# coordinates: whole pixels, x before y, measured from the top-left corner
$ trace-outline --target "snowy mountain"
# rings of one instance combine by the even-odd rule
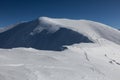
[[[64,45],[71,45],[75,43],[88,42],[93,42],[90,40],[85,36],[68,28],[62,27],[62,25],[58,24],[56,24],[58,23],[53,21],[55,20],[47,19],[44,17],[41,18],[33,21],[32,21],[24,23],[19,24],[15,26],[13,26],[13,27],[3,31],[4,32],[0,33],[0,48],[10,48],[23,47],[27,47],[27,48],[31,47],[36,49],[47,50],[53,50],[60,51],[65,49]]]
[[[0,80],[119,80],[120,78],[119,73],[120,75],[120,33],[118,30],[108,26],[101,23],[96,22],[88,20],[78,20],[62,19],[58,19],[45,17],[41,17],[37,19],[29,22],[25,22],[0,30]]]

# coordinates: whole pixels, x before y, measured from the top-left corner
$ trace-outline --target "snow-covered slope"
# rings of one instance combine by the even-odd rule
[[[106,39],[114,42],[120,44],[120,37],[119,39],[120,35],[120,32],[118,30],[104,24],[88,20],[77,20],[63,19],[53,19],[45,17],[41,17],[43,18],[40,18],[41,21],[41,19],[45,22],[44,23],[48,22],[47,23],[49,22],[49,24],[51,23],[55,24],[54,23],[62,26],[69,29],[73,30],[82,34],[88,37],[94,41],[101,39]]]
[[[120,78],[119,73],[120,75],[120,32],[117,30],[106,25],[100,23],[87,20],[81,20],[59,19],[55,19],[46,17],[42,17],[38,19],[33,21],[32,21],[19,24],[10,28],[8,28],[0,33],[0,47],[3,48],[14,48],[12,49],[0,49],[0,80],[119,80]],[[68,48],[66,50],[62,49],[64,51],[58,51],[62,48],[64,48],[64,46]],[[32,49],[37,47],[32,45],[40,45],[36,48],[40,50]],[[25,47],[23,48],[15,48],[17,47]],[[32,48],[24,48],[26,47],[34,47]]]
[[[119,80],[120,78],[119,74],[120,74],[120,50],[119,51],[120,46],[110,44],[106,46],[101,46],[94,44],[83,44],[80,46],[72,46],[68,48],[70,49],[60,52],[50,51],[46,51],[36,50],[29,48],[10,49],[5,50],[3,49],[0,50],[0,79],[3,80]]]

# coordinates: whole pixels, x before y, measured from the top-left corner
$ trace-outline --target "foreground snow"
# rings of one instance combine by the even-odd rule
[[[119,46],[115,44],[111,44],[107,45],[107,44],[103,46],[99,46],[99,44],[82,44],[80,45],[76,45],[70,46],[68,50],[60,52],[51,51],[47,51],[37,50],[31,48],[27,48],[9,49],[1,49],[0,52],[0,79],[3,80],[119,80],[120,78],[119,74],[120,74],[120,52],[119,54],[120,50],[119,51],[120,46]]]

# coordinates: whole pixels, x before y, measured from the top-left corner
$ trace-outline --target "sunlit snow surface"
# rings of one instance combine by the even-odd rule
[[[91,40],[95,42],[93,43],[85,43],[75,44],[70,46],[66,46],[69,48],[67,50],[61,51],[52,51],[42,50],[38,50],[31,48],[22,48],[4,49],[0,49],[0,80],[119,80],[120,78],[120,45],[119,47],[120,41],[120,32],[117,30],[103,24],[91,21],[83,20],[78,20],[58,19],[52,19],[50,20],[45,17],[41,18],[48,22],[52,20],[52,24],[56,23],[61,25],[66,28],[71,29],[82,34],[86,36]],[[55,31],[57,30],[56,28]]]

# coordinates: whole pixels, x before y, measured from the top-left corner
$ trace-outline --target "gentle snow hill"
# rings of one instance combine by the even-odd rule
[[[86,20],[79,20],[61,19],[57,19],[45,17],[42,17],[35,20],[28,22],[21,23],[14,26],[12,26],[0,31],[0,48],[14,48],[12,49],[0,49],[0,80],[120,80],[120,32],[117,30],[113,28],[103,24],[97,22]],[[20,48],[20,47],[24,47],[25,48]],[[41,49],[42,50],[37,50],[37,49]],[[28,48],[28,47],[32,47],[32,48]]]
[[[65,46],[80,43],[94,43],[92,42],[96,43],[103,42],[107,40],[113,42],[117,44],[120,44],[120,32],[117,30],[106,25],[100,23],[87,20],[78,20],[62,19],[58,19],[45,17],[41,17],[35,20],[14,25],[0,31],[0,48],[9,48],[26,47],[28,48],[31,47],[36,49],[45,50],[61,51],[67,48],[63,46]]]

